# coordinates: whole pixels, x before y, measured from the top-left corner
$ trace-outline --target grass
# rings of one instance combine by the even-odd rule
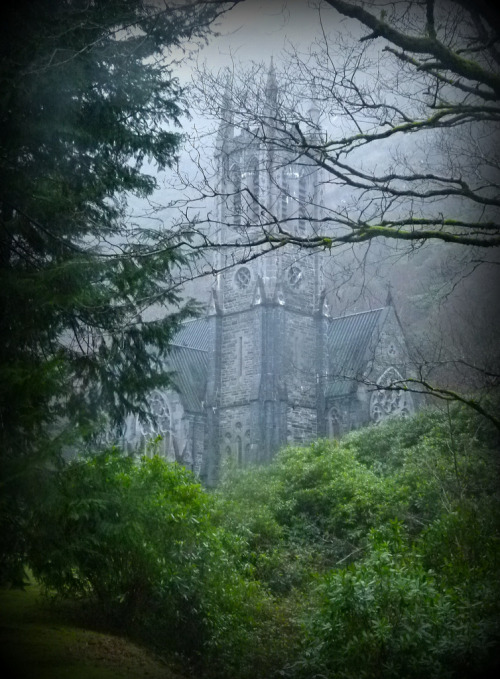
[[[134,679],[138,677],[149,679],[187,679],[174,672],[161,660],[148,651],[120,637],[83,628],[71,620],[71,616],[52,606],[42,597],[37,585],[29,585],[26,590],[0,590],[0,667],[2,679],[22,679],[26,678],[47,679]]]

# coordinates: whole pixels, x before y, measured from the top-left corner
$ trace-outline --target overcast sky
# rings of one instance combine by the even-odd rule
[[[226,13],[214,28],[219,35],[209,35],[209,43],[191,60],[185,59],[175,68],[174,73],[184,85],[189,83],[197,61],[215,71],[228,67],[238,69],[248,67],[252,61],[268,65],[273,56],[278,66],[287,47],[292,45],[306,52],[316,39],[321,40],[323,28],[327,34],[338,31],[344,36],[349,33],[358,38],[369,32],[356,22],[342,17],[330,8],[323,5],[321,16],[310,0],[245,0],[230,11]],[[192,121],[185,121],[184,131],[189,137],[195,125],[199,129],[207,125],[206,116],[195,114]],[[174,195],[164,186],[153,198],[164,205]],[[198,142],[197,148],[205,157],[206,162],[210,163],[210,152],[207,145]],[[383,49],[383,41],[374,41],[374,50]],[[168,225],[171,213],[162,213],[161,217]],[[418,154],[414,152],[409,155],[414,161]],[[406,145],[410,141],[405,137],[401,143]],[[330,44],[338,44],[334,38]],[[330,200],[334,200],[335,196],[329,195]],[[408,147],[402,149],[408,154]],[[382,150],[387,151],[388,145]],[[381,158],[380,162],[387,161]]]
[[[214,68],[230,65],[232,59],[243,64],[251,60],[266,61],[272,56],[278,59],[288,41],[305,46],[320,34],[321,29],[317,10],[309,5],[308,0],[246,0],[224,16],[218,28],[221,35],[211,38],[210,45],[201,52],[200,58]],[[321,14],[330,24],[333,15],[340,19],[333,11],[327,9]]]
[[[309,0],[245,0],[223,16],[213,28],[218,35],[210,35],[208,44],[200,50],[191,50],[191,58],[186,58],[186,53],[174,54],[173,57],[181,61],[173,67],[173,75],[179,78],[183,85],[189,85],[197,64],[204,65],[211,70],[218,71],[225,68],[245,69],[252,62],[270,64],[272,56],[278,65],[282,59],[284,50],[292,44],[298,48],[306,50],[322,34],[322,26],[327,31],[348,27],[357,30],[357,24],[342,17],[329,7],[323,8],[320,19],[318,11]],[[189,137],[193,135],[194,127],[198,130],[213,126],[213,121],[208,121],[203,115],[196,111],[194,104],[191,108],[192,120],[183,120],[183,132]],[[167,194],[163,186],[161,194],[157,193],[154,198],[167,202]],[[135,213],[139,205],[138,201],[131,200]]]

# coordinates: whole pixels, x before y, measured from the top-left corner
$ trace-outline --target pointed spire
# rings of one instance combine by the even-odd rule
[[[216,149],[220,151],[227,150],[227,143],[234,137],[234,129],[233,124],[234,116],[231,98],[232,96],[232,91],[230,77],[227,76],[224,92],[222,99],[222,104],[220,114],[220,123],[216,143]]]
[[[274,65],[273,57],[271,57],[270,67],[269,68],[265,92],[266,96],[267,104],[270,109],[274,109],[276,105],[277,101],[278,86],[276,77],[276,73]]]
[[[228,109],[229,110],[231,106],[231,95],[232,91],[230,78],[231,77],[227,76],[224,90],[223,99],[223,105],[224,109]]]
[[[313,78],[312,86],[311,91],[311,99],[308,114],[311,121],[313,123],[316,125],[319,123],[320,111],[318,105],[317,98],[318,100],[317,88],[315,79]]]

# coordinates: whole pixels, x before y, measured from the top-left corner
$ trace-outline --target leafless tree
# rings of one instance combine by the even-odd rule
[[[276,73],[266,65],[255,65],[243,72],[235,67],[215,74],[204,68],[195,86],[205,112],[218,121],[218,136],[213,142],[215,167],[203,166],[201,184],[191,182],[190,189],[198,190],[199,206],[211,199],[220,209],[192,214],[196,201],[187,204],[184,215],[203,245],[230,253],[226,257],[208,261],[206,268],[214,271],[283,247],[299,247],[305,253],[322,249],[339,256],[335,274],[345,281],[371,257],[388,261],[388,249],[380,250],[380,241],[392,248],[389,254],[395,261],[431,242],[441,243],[440,260],[460,256],[461,274],[470,274],[479,265],[495,268],[500,242],[500,180],[498,147],[500,114],[499,21],[488,3],[465,0],[408,0],[400,2],[325,0],[317,4],[323,30],[308,50],[289,48]],[[474,357],[456,349],[458,343],[448,342],[447,351],[420,357],[419,386],[438,396],[438,389],[430,379],[437,366],[460,365],[471,375],[478,371],[490,383],[498,383],[498,370],[486,368]],[[221,183],[221,163],[233,153],[228,138],[236,139],[250,151],[260,148],[259,167],[239,166],[238,174]],[[457,377],[452,385],[441,382],[441,396],[455,398]],[[194,145],[198,155],[201,144],[207,150],[211,142],[207,136]],[[307,194],[301,186],[301,178],[308,177]],[[260,187],[267,181],[266,197]]]
[[[198,94],[203,94],[203,108],[225,124],[248,134],[248,144],[262,143],[283,155],[284,162],[319,168],[326,207],[319,216],[306,215],[314,224],[313,232],[304,238],[292,228],[301,215],[283,217],[278,207],[260,206],[260,235],[277,244],[287,241],[306,247],[331,247],[338,243],[357,243],[379,237],[418,243],[427,238],[484,248],[500,245],[498,136],[500,87],[498,39],[498,23],[486,4],[460,0],[391,2],[387,3],[326,0],[318,7],[323,16],[331,8],[361,23],[370,33],[352,37],[342,23],[337,33],[327,34],[328,15],[324,17],[324,32],[305,54],[291,47],[277,81],[285,85],[277,91],[275,105],[271,108],[262,93],[266,91],[267,69],[258,66],[243,74],[236,72],[214,74],[205,70],[198,84]],[[242,201],[258,200],[249,184],[242,187]],[[285,191],[282,178],[273,175]]]

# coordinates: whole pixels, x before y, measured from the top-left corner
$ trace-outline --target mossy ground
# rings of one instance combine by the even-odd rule
[[[30,585],[24,590],[0,590],[0,666],[2,679],[22,679],[29,677],[39,679],[132,679],[138,677],[149,679],[184,679],[175,673],[162,661],[147,651],[123,638],[83,628],[73,622],[70,615],[50,605],[41,597],[37,585]]]

